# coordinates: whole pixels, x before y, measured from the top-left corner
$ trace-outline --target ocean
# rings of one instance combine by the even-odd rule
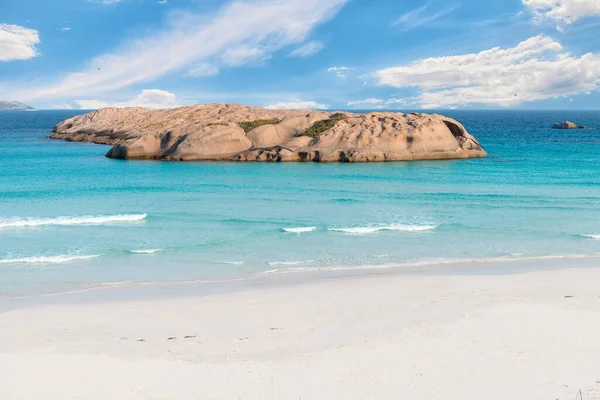
[[[449,266],[456,262],[600,256],[600,111],[437,111],[461,122],[483,144],[490,158],[465,160],[359,164],[195,163],[114,160],[103,157],[109,146],[47,140],[53,125],[82,111],[0,112],[0,298],[44,295],[112,285],[158,282],[223,281],[298,271],[343,270],[434,265]],[[568,119],[591,129],[566,131],[549,129],[554,123]]]

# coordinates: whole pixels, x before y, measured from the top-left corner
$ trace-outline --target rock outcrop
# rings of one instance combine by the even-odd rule
[[[233,104],[209,104],[165,110],[152,110],[140,108],[107,108],[69,119],[57,124],[50,138],[114,145],[106,157],[127,159],[194,160],[355,162],[454,159],[485,157],[486,153],[476,139],[470,135],[458,121],[435,114],[378,112],[362,114],[291,110],[272,110]]]
[[[564,121],[553,125],[552,129],[585,129],[588,128],[584,126],[580,126],[570,121]]]

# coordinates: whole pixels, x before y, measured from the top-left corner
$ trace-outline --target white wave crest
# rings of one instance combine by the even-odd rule
[[[292,233],[303,233],[315,231],[318,228],[316,227],[295,227],[293,228],[283,228],[284,233],[285,232]]]
[[[600,234],[583,234],[582,237],[588,238],[596,240],[600,240]]]
[[[137,250],[130,250],[131,253],[138,254],[153,254],[161,251],[163,249],[139,249]]]
[[[394,224],[389,225],[374,225],[353,227],[343,228],[328,228],[329,231],[341,232],[346,233],[359,235],[364,234],[370,234],[382,231],[405,231],[407,232],[424,231],[436,229],[437,226],[433,225],[412,225]]]
[[[301,261],[282,261],[270,262],[267,264],[273,266],[282,265],[288,266],[295,265],[299,265],[307,263],[313,262],[316,260],[305,260]]]
[[[37,264],[62,263],[81,260],[86,260],[98,257],[101,255],[59,255],[57,256],[40,256],[32,257],[14,258],[0,259],[0,264],[19,264],[23,263],[30,264],[34,263]]]
[[[223,261],[222,264],[233,265],[242,265],[246,262],[242,261]]]
[[[100,225],[112,223],[134,222],[144,220],[147,216],[147,214],[124,214],[101,216],[90,216],[68,217],[64,216],[53,218],[22,218],[0,219],[0,229],[5,228],[22,228],[43,226],[58,225],[66,226],[73,225]]]

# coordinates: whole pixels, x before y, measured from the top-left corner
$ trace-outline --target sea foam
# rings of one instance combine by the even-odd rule
[[[305,233],[314,231],[318,228],[316,227],[295,227],[293,228],[283,228],[284,233],[285,232],[292,233]]]
[[[399,268],[422,267],[441,265],[464,264],[480,263],[482,264],[508,262],[553,260],[567,259],[598,258],[600,254],[583,255],[581,254],[555,254],[557,255],[535,256],[508,257],[470,258],[447,258],[418,260],[395,263],[377,264],[355,265],[322,266],[316,267],[275,268],[257,273],[257,276],[292,273],[312,272],[374,270],[378,270]],[[269,265],[293,265],[282,263],[269,263]]]
[[[90,216],[68,217],[64,216],[53,218],[22,218],[0,219],[0,229],[5,228],[19,228],[58,225],[64,226],[77,225],[101,225],[113,223],[134,222],[144,220],[147,216],[147,214],[124,214],[101,216]]]
[[[287,266],[298,265],[314,262],[316,260],[306,260],[302,261],[283,261],[269,262],[268,265],[272,266],[283,265]]]
[[[433,230],[438,226],[432,225],[414,225],[392,224],[389,225],[373,225],[352,227],[342,228],[328,228],[329,231],[341,232],[346,233],[359,235],[364,234],[370,234],[382,231],[404,231],[409,232],[422,231]]]
[[[14,264],[25,263],[30,264],[34,263],[37,264],[58,263],[62,263],[81,260],[86,260],[94,258],[99,257],[99,255],[60,255],[56,256],[40,256],[17,258],[12,258],[0,259],[0,264]]]
[[[131,253],[136,254],[153,254],[161,251],[163,249],[139,249],[137,250],[130,250]]]
[[[582,237],[588,238],[596,240],[600,240],[600,234],[583,234]]]

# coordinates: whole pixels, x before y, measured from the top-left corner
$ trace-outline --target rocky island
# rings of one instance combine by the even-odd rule
[[[0,101],[0,111],[16,111],[33,110],[33,107],[17,101]]]
[[[587,129],[587,127],[585,126],[580,126],[570,121],[564,121],[553,125],[552,129]]]
[[[105,156],[113,158],[189,161],[212,160],[245,161],[367,162],[479,158],[487,155],[477,140],[457,121],[440,115],[416,113],[377,112],[361,114],[304,110],[273,110],[234,104],[219,103],[160,110],[137,108],[107,108],[71,118],[56,125],[50,138],[114,145]]]

